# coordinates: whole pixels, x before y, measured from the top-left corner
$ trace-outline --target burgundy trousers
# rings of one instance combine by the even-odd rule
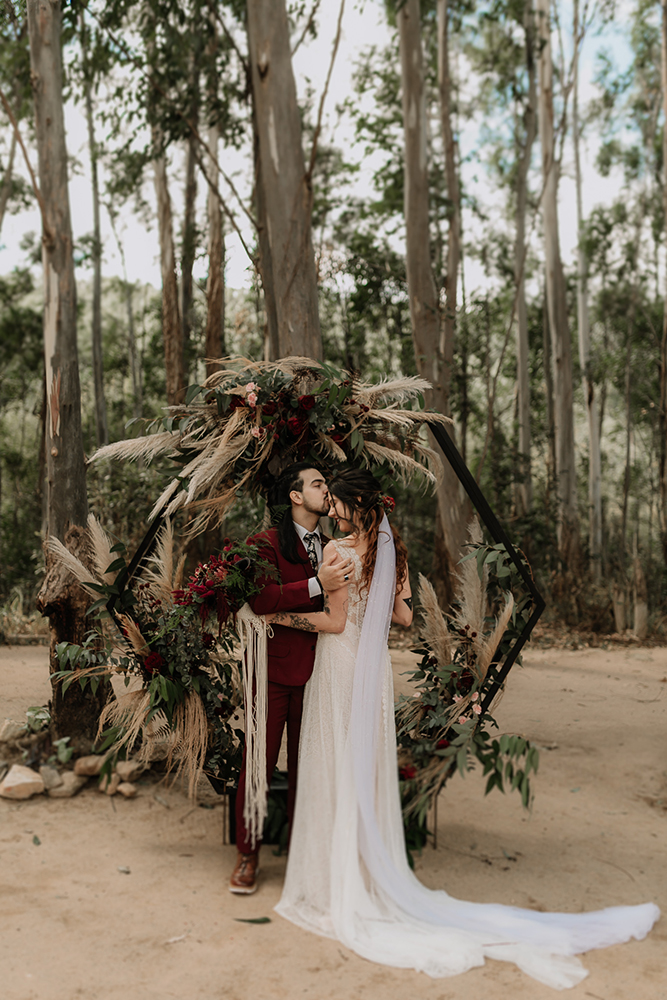
[[[287,726],[288,789],[288,819],[291,827],[295,807],[299,740],[303,703],[304,685],[298,686],[285,685],[268,681],[267,739],[267,777],[269,785],[278,760],[284,727]],[[246,779],[246,758],[244,753],[236,799],[236,844],[239,851],[244,854],[256,854],[262,844],[259,839],[252,848],[249,834],[243,817]]]

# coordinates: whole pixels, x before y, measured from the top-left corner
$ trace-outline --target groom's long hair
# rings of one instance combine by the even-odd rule
[[[303,472],[310,469],[318,469],[311,463],[292,463],[285,469],[270,487],[267,493],[267,500],[272,516],[272,521],[277,528],[279,550],[284,559],[293,564],[297,564],[303,562],[298,550],[299,538],[294,526],[290,495],[292,491],[303,491]]]

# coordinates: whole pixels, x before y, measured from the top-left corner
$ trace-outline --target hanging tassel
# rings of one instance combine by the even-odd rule
[[[256,615],[246,603],[237,614],[243,672],[245,719],[246,778],[244,806],[244,819],[253,847],[261,834],[268,810],[268,783],[266,759],[266,740],[268,701],[268,653],[267,640],[273,633],[265,618]]]

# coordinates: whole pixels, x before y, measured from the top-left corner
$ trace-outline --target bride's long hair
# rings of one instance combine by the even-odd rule
[[[329,493],[342,502],[349,512],[354,534],[365,532],[368,539],[368,546],[362,561],[362,586],[366,588],[370,585],[375,565],[379,530],[385,511],[381,501],[383,493],[380,483],[368,470],[350,469],[337,474],[328,483]],[[391,525],[396,551],[396,593],[400,593],[407,575],[407,549],[394,525]]]

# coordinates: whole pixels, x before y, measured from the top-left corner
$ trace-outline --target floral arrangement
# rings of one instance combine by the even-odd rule
[[[129,652],[119,656],[115,648],[116,637],[107,630],[100,645],[99,636],[91,635],[84,646],[62,643],[57,650],[61,671],[55,675],[66,687],[74,681],[96,685],[116,674],[124,675],[127,685],[134,675],[142,681],[140,690],[131,690],[106,705],[100,718],[101,748],[110,755],[131,750],[141,733],[140,755],[149,760],[159,746],[167,751],[168,764],[186,772],[191,793],[201,770],[224,784],[234,780],[240,769],[243,733],[233,729],[232,718],[243,700],[236,651],[235,614],[260,588],[257,580],[272,575],[276,570],[259,557],[256,543],[225,540],[222,552],[199,564],[187,582],[182,583],[182,563],[174,569],[172,528],[169,522],[163,530],[149,568],[126,610],[115,617]],[[51,541],[51,547],[90,592],[105,595],[96,602],[103,605],[116,587],[99,575],[97,579],[59,543]],[[98,567],[105,568],[105,547],[111,553],[110,541],[93,519],[89,519],[89,534],[104,544],[96,560]],[[122,570],[126,564],[122,555],[110,565]]]
[[[244,358],[222,359],[222,368],[200,385],[189,386],[183,406],[170,407],[169,415],[147,427],[146,435],[108,445],[97,452],[92,459],[148,460],[163,454],[182,466],[179,474],[173,478],[155,504],[151,517],[165,511],[169,517],[184,506],[195,512],[188,529],[192,536],[221,521],[241,490],[253,496],[292,462],[305,460],[326,468],[345,463],[386,466],[403,476],[418,475],[433,483],[441,469],[439,457],[428,447],[422,428],[430,423],[450,423],[447,417],[424,409],[424,394],[431,386],[417,377],[398,378],[371,385],[330,365],[303,358],[289,358],[274,362],[252,362]]]
[[[462,561],[455,613],[447,617],[440,609],[432,585],[420,575],[420,601],[423,619],[421,663],[411,677],[417,684],[417,693],[413,698],[401,697],[396,707],[400,786],[408,849],[421,849],[427,838],[427,814],[448,777],[458,769],[462,774],[479,761],[488,777],[486,793],[496,786],[503,792],[505,783],[520,792],[525,807],[530,801],[529,773],[538,771],[539,751],[520,735],[504,735],[495,740],[488,731],[498,725],[483,704],[484,691],[505,649],[521,629],[529,611],[529,596],[515,601],[512,590],[520,591],[519,579],[502,545],[484,546],[477,521],[470,528],[470,554]]]

